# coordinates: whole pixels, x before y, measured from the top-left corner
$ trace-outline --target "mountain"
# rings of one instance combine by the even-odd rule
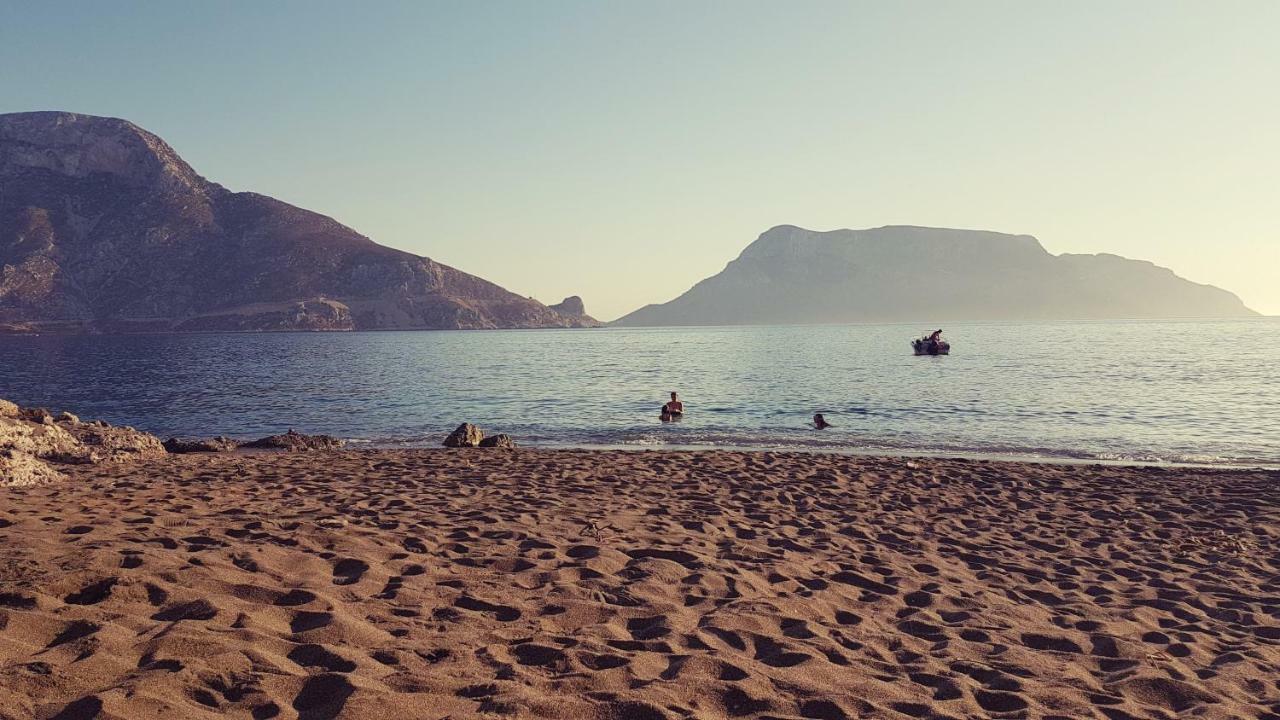
[[[161,139],[125,120],[57,112],[0,114],[0,331],[137,331],[442,329],[577,327],[596,324],[577,303],[569,313],[557,310],[430,259],[383,246],[327,217],[253,192],[233,192],[200,176]]]
[[[1215,287],[1193,283],[1151,263],[1107,254],[1049,254],[1034,237],[991,232],[902,226],[820,232],[780,225],[764,233],[718,274],[703,280],[671,302],[646,306],[612,323],[621,326],[778,324],[920,321],[1231,317],[1255,316],[1235,295]]]

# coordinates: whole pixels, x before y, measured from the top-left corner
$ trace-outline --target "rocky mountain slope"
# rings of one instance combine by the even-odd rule
[[[864,230],[812,231],[792,226],[778,226],[764,233],[717,275],[707,278],[671,302],[646,306],[614,322],[626,326],[765,324],[920,321],[1231,317],[1255,315],[1235,295],[1215,287],[1193,283],[1151,263],[1109,255],[1049,254],[1034,237],[979,231],[893,226]]]
[[[0,114],[0,331],[145,331],[421,329],[578,327],[596,324],[578,304],[561,311],[427,258],[382,246],[327,217],[255,193],[232,192],[201,177],[160,138],[124,120],[56,112]]]

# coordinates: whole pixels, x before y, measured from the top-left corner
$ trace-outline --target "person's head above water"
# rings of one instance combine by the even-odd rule
[[[829,423],[826,422],[824,417],[822,413],[815,413],[813,417],[813,424],[819,429],[821,429],[829,426]]]
[[[677,392],[673,391],[670,394],[671,400],[676,401],[678,398]]]

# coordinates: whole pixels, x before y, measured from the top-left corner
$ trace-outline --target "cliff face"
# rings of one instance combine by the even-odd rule
[[[124,120],[51,112],[0,115],[0,330],[21,331],[311,330],[581,327],[595,323],[583,313],[565,314],[481,279],[425,258],[380,245],[329,218],[259,194],[230,191],[201,177],[159,138]]]
[[[819,323],[916,321],[1232,317],[1255,315],[1235,295],[1215,287],[1193,283],[1151,263],[1107,255],[1051,255],[1034,237],[991,232],[895,226],[864,230],[811,231],[792,226],[780,226],[763,233],[720,273],[704,280],[669,303],[646,306],[614,322],[626,326]]]
[[[550,306],[551,309],[566,317],[578,319],[584,326],[595,326],[601,324],[586,312],[584,303],[581,297],[575,295],[566,298],[560,303]]]

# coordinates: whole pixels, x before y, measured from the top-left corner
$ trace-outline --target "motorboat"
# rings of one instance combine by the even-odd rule
[[[929,336],[925,336],[914,340],[911,342],[915,356],[928,355],[949,355],[950,346],[948,342],[941,339],[936,340],[931,340]]]

